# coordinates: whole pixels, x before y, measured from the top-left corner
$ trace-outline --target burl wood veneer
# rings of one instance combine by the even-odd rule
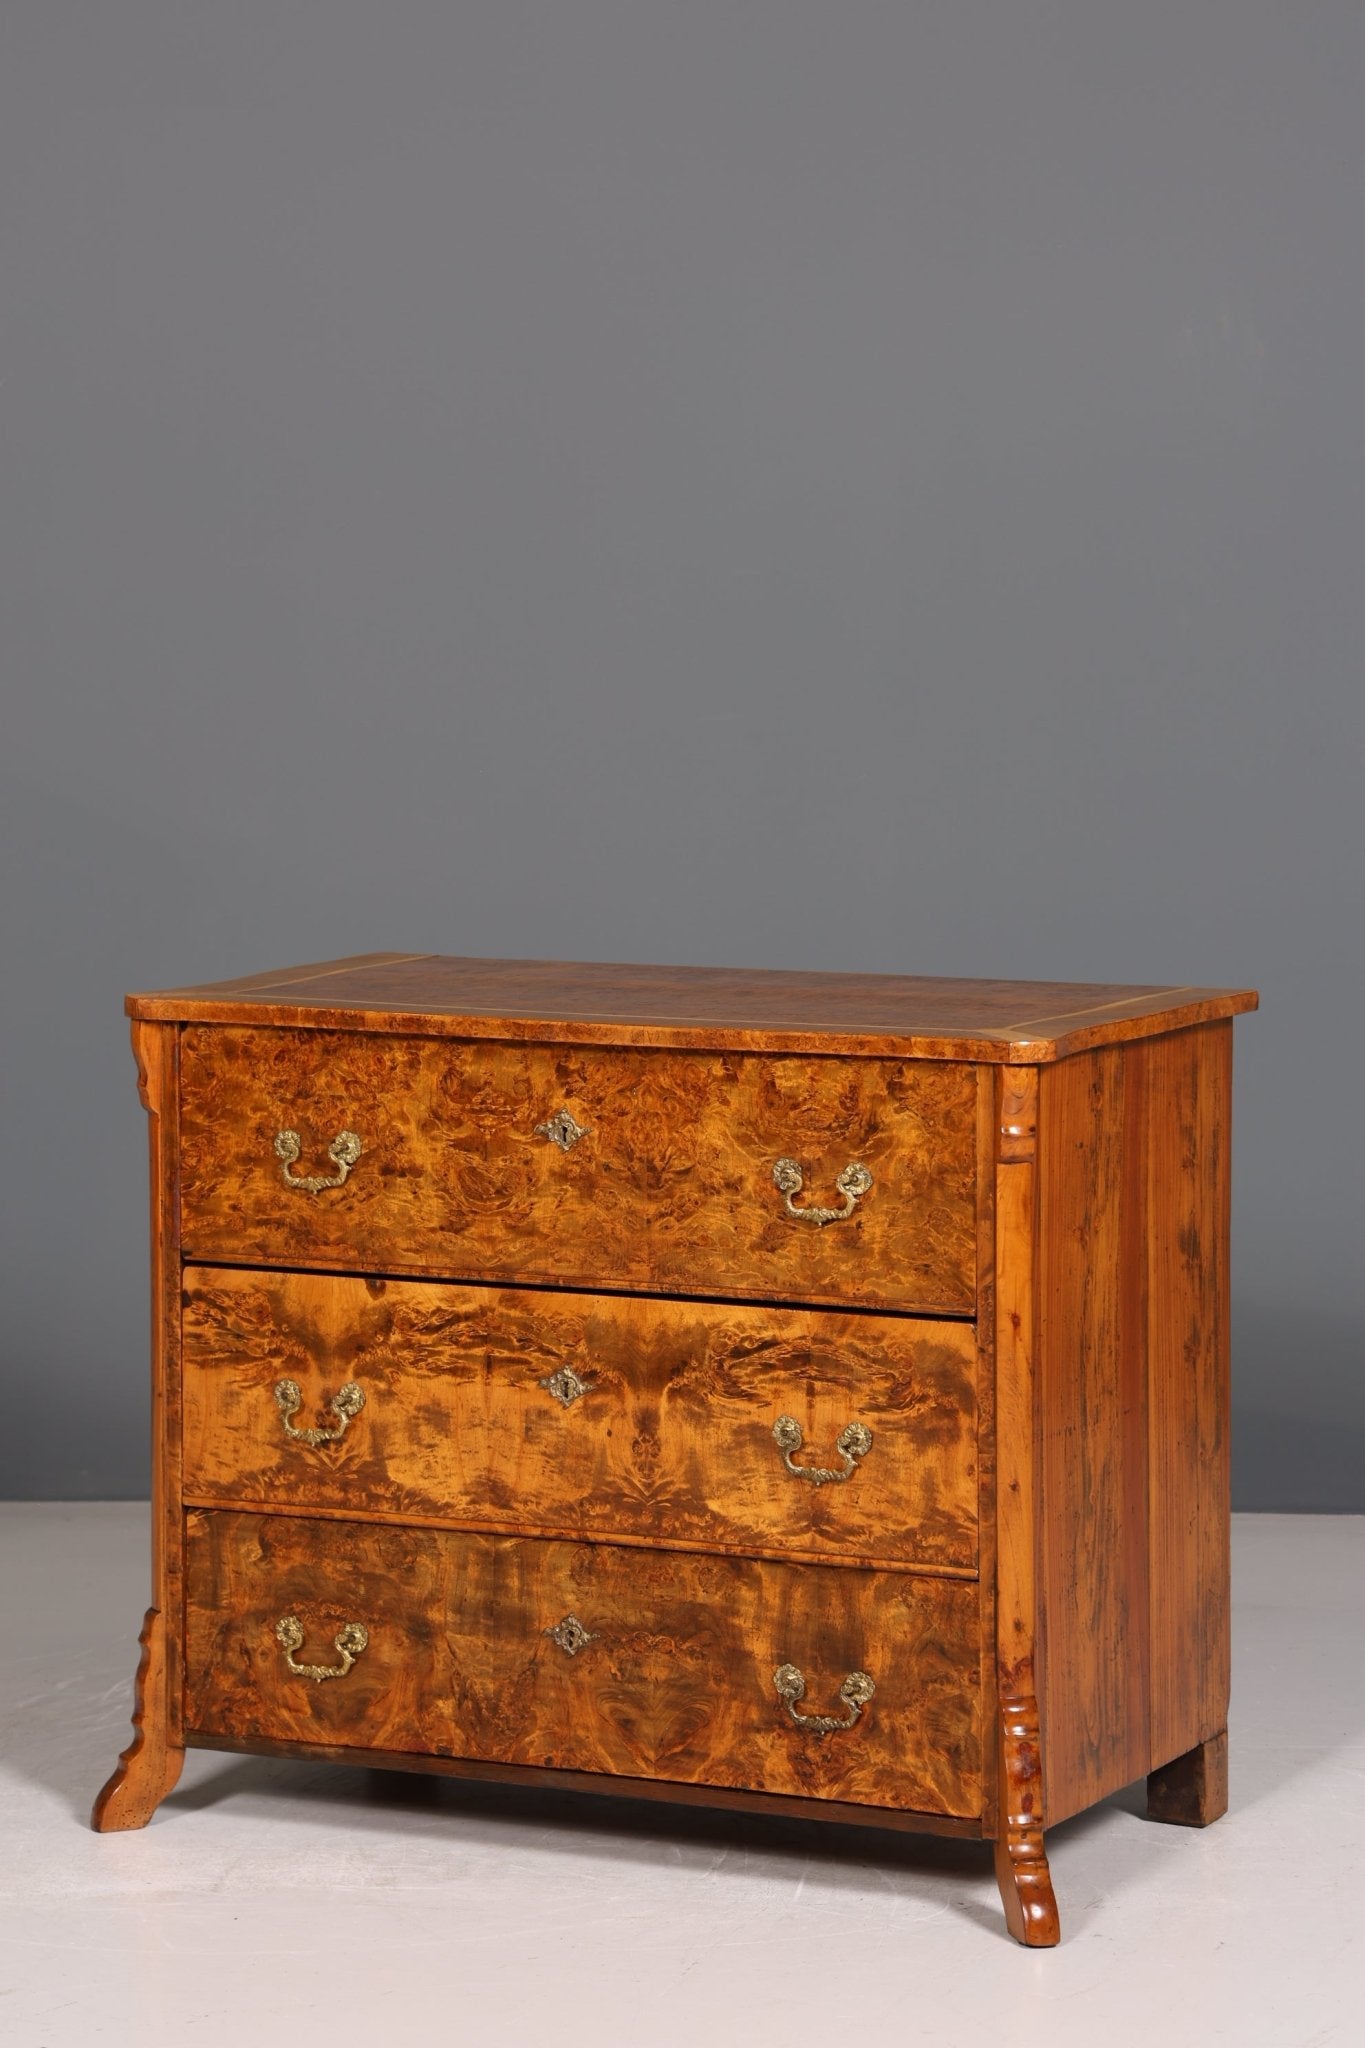
[[[140,1827],[175,1784],[186,1744],[323,1757],[974,1835],[992,1841],[1009,1930],[1029,1946],[1059,1939],[1044,1829],[1144,1774],[1153,1818],[1201,1826],[1225,1810],[1228,1673],[1227,1298],[1231,1018],[1256,1003],[1251,991],[754,973],[378,955],[128,999],[152,1160],[154,1545],[131,1744],[95,1805],[97,1828]]]
[[[194,1266],[183,1276],[184,1497],[198,1506],[256,1501],[324,1513],[370,1511],[411,1522],[620,1539],[765,1555],[927,1564],[974,1577],[977,1557],[977,1354],[972,1324],[707,1303]],[[809,1472],[857,1469],[857,1483],[794,1483],[789,1460]],[[304,1459],[286,1429],[322,1427],[330,1437]],[[837,1446],[851,1426],[868,1432],[868,1446],[841,1453]]]
[[[377,1034],[188,1027],[182,1036],[180,1120],[182,1235],[188,1257],[387,1272],[415,1271],[491,1280],[595,1284],[971,1314],[976,1282],[976,1073],[962,1065],[535,1046]],[[362,1149],[345,1202],[281,1202],[278,1170],[263,1176],[278,1131],[298,1125],[301,1174],[333,1174],[328,1148],[340,1132],[363,1120]],[[884,1199],[859,1203],[844,1232],[793,1228],[772,1178],[773,1161],[795,1148],[809,1204],[841,1204],[837,1177],[851,1164],[865,1165]],[[573,1118],[567,1145],[548,1142],[541,1128],[555,1114]]]
[[[928,1575],[761,1563],[742,1557],[333,1522],[320,1559],[316,1525],[293,1517],[192,1512],[187,1520],[186,1707],[188,1731],[423,1752],[887,1805],[967,1818],[981,1807],[981,1691],[976,1586]],[[873,1665],[876,1689],[856,1743],[800,1737],[772,1680],[785,1664],[807,1677],[801,1713],[847,1715],[839,1687],[849,1673]],[[281,1655],[275,1625],[289,1614],[308,1621],[298,1658],[337,1663],[336,1634],[358,1620],[369,1638],[344,1683],[298,1682]],[[574,1619],[573,1651],[551,1633]]]

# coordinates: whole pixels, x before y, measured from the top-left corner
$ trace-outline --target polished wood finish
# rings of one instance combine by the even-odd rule
[[[1009,1930],[1025,1946],[1052,1946],[1060,1939],[1059,1920],[1043,1838],[1044,1799],[1042,1749],[1039,1733],[1039,1568],[1041,1562],[1036,1313],[1038,1077],[1036,1068],[1003,1068],[997,1079],[995,1276],[997,1492],[996,1641],[997,1812],[995,1867]]]
[[[1257,997],[1249,990],[966,979],[484,959],[393,952],[356,956],[213,984],[128,996],[130,1015],[164,1021],[224,1024],[264,1024],[489,1040],[734,1050],[1038,1064],[1090,1047],[1150,1035],[1255,1009]]]
[[[131,1032],[140,1101],[148,1117],[151,1269],[150,1335],[152,1458],[151,1569],[153,1603],[144,1620],[134,1692],[134,1738],[94,1802],[92,1825],[98,1832],[143,1827],[178,1779],[183,1762],[183,1670],[178,1617],[182,1608],[181,1417],[179,1394],[179,1240],[176,1189],[178,1174],[178,1033],[168,1025],[134,1021]]]
[[[171,1744],[168,1734],[168,1633],[163,1615],[156,1609],[148,1609],[139,1639],[140,1657],[134,1686],[133,1738],[94,1801],[90,1824],[99,1833],[137,1829],[146,1825],[159,1804],[177,1784],[185,1760],[183,1744]]]
[[[1179,1825],[1205,1827],[1223,1815],[1228,1809],[1228,1753],[1227,1734],[1225,1728],[1147,1776],[1147,1812],[1150,1819]]]
[[[1140,1248],[1140,1217],[1121,1201],[1125,1148],[1125,1050],[1109,1049],[1066,1062],[1040,1081],[1041,1198],[1051,1212],[1039,1259],[1042,1558],[1048,1818],[1053,1822],[1141,1775],[1147,1762],[1148,1632],[1145,1577],[1135,1600],[1132,1585],[1145,1523],[1146,1452],[1143,1398],[1144,1357],[1141,1336],[1127,1319],[1146,1310],[1145,1297],[1129,1283],[1129,1260]]]
[[[349,1523],[328,1524],[324,1544],[312,1520],[195,1511],[188,1516],[187,1717],[193,1730],[449,1754],[565,1769],[650,1776],[972,1817],[981,1811],[981,1734],[975,1588],[946,1579],[757,1562],[749,1559]],[[871,1672],[877,1690],[853,1726],[823,1737],[793,1725],[773,1684],[774,1668],[792,1663],[806,1676],[805,1714],[840,1713],[839,1683],[855,1669]],[[273,1631],[284,1614],[297,1615],[308,1636],[301,1660],[334,1663],[333,1637],[349,1621],[367,1626],[370,1641],[344,1678],[319,1683],[290,1673]],[[572,1614],[591,1638],[573,1654],[546,1633]]]
[[[977,1818],[745,1790],[708,1784],[549,1768],[543,1765],[502,1764],[488,1759],[441,1756],[367,1748],[359,1760],[352,1746],[235,1735],[226,1737],[191,1729],[185,1740],[190,1748],[310,1761],[325,1761],[410,1774],[544,1790],[554,1789],[598,1797],[846,1825],[898,1833],[926,1834],[972,1840],[980,1839],[984,1829]]]
[[[1140,1262],[1146,1299],[1148,1527],[1147,1610],[1149,1623],[1150,1753],[1156,1759],[1173,1758],[1225,1730],[1231,1681],[1230,1604],[1230,1316],[1229,1277],[1232,1030],[1227,1023],[1161,1040],[1128,1057],[1130,1067],[1143,1070],[1146,1253]]]
[[[534,1280],[971,1313],[975,1294],[976,1075],[970,1067],[446,1043],[435,1039],[190,1027],[182,1042],[182,1229],[190,1257],[395,1272],[409,1267],[504,1281]],[[308,1173],[330,1173],[326,1149],[339,1131],[357,1131],[365,1150],[343,1186],[312,1197],[285,1186],[273,1143],[282,1126],[299,1131]],[[772,1169],[785,1154],[798,1159],[807,1180],[799,1205],[838,1206],[837,1178],[851,1162],[867,1166],[874,1183],[847,1221],[818,1228],[787,1215]],[[564,1107],[587,1133],[566,1152],[537,1129]]]
[[[977,1345],[972,1325],[532,1290],[502,1290],[324,1275],[188,1267],[184,1277],[184,1489],[195,1503],[264,1504],[602,1538],[611,1536],[767,1554],[975,1571],[977,1551]],[[836,1442],[850,1421],[869,1427],[873,1444],[847,1480],[814,1484],[789,1472],[772,1432],[780,1415],[795,1418],[805,1439],[794,1464],[840,1471]],[[338,1440],[313,1447],[287,1437],[272,1389],[287,1374],[304,1397],[295,1427],[336,1427],[328,1404],[345,1382],[358,1384],[366,1402]],[[568,1370],[587,1391],[561,1401],[546,1383]]]
[[[1204,1741],[1226,1726],[1229,1679],[1228,1528],[1228,1145],[1231,1037],[1229,1024],[1214,1024],[1149,1042],[1083,1055],[1041,1073],[1038,1152],[1045,1227],[1040,1238],[1038,1308],[1043,1684],[1040,1692],[1049,1824],[1067,1817]]]
[[[1226,1806],[1230,1018],[1256,1005],[1247,990],[966,982],[456,960],[384,954],[130,999],[152,1155],[154,1556],[132,1743],[96,1806],[96,1826],[141,1826],[173,1783],[186,1742],[973,1835],[992,1840],[1008,1930],[1028,1947],[1059,1938],[1044,1829],[1144,1774],[1153,1818],[1203,1826]],[[299,1175],[327,1175],[337,1133],[359,1131],[363,1150],[341,1185],[312,1194],[285,1187],[272,1144],[283,1128],[300,1132]],[[873,1432],[848,1479],[815,1486],[786,1469],[771,1431],[779,1414],[799,1423],[797,1463],[839,1469],[838,1435],[855,1420]],[[842,1169],[860,1160],[873,1184],[823,1229],[788,1214],[771,1168],[784,1155],[802,1166],[798,1206],[836,1206]],[[297,1428],[331,1427],[342,1384],[359,1382],[366,1400],[332,1442],[287,1438],[273,1388],[298,1382]],[[805,1676],[797,1714],[849,1722],[824,1734],[793,1721],[772,1678],[785,1662]],[[588,1133],[563,1151],[535,1129],[563,1108]],[[565,1405],[544,1383],[569,1370],[588,1388]]]
[[[1013,1696],[1002,1692],[999,1699],[999,1777],[1002,1809],[994,1853],[996,1874],[1009,1931],[1023,1946],[1052,1947],[1060,1941],[1060,1921],[1043,1840],[1041,1754],[1037,1702],[1031,1694]]]

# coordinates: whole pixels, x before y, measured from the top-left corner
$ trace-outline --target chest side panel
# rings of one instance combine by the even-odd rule
[[[1051,1823],[1087,1806],[1217,1732],[1225,1722],[1228,1680],[1227,1197],[1230,1024],[1216,1023],[1141,1043],[1077,1056],[1041,1073],[1039,1116],[1038,1317],[1044,1745],[1047,1815]]]

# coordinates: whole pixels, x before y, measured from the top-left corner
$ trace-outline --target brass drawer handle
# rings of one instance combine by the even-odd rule
[[[301,1389],[293,1379],[283,1378],[274,1385],[274,1397],[279,1408],[285,1434],[289,1438],[313,1448],[339,1440],[343,1437],[350,1422],[364,1406],[365,1394],[356,1382],[346,1382],[328,1404],[339,1420],[335,1428],[296,1428],[290,1420],[302,1405]]]
[[[854,1670],[845,1677],[839,1689],[839,1696],[846,1702],[848,1710],[844,1716],[803,1714],[797,1711],[796,1702],[803,1697],[806,1687],[804,1676],[797,1667],[785,1663],[774,1672],[773,1682],[792,1722],[805,1733],[821,1736],[851,1728],[860,1717],[862,1709],[874,1694],[875,1686],[870,1674]]]
[[[363,1142],[354,1131],[344,1130],[337,1135],[328,1149],[328,1155],[339,1169],[334,1176],[296,1176],[290,1172],[291,1165],[301,1156],[301,1142],[298,1132],[292,1129],[282,1129],[275,1136],[273,1150],[281,1162],[282,1179],[292,1189],[312,1195],[342,1186],[361,1155]]]
[[[791,1474],[816,1486],[831,1482],[841,1483],[849,1479],[860,1461],[872,1449],[873,1435],[867,1426],[856,1420],[849,1423],[840,1434],[836,1446],[842,1462],[842,1470],[795,1464],[793,1454],[803,1446],[803,1434],[795,1417],[781,1415],[774,1424],[772,1434],[781,1452],[784,1465]]]
[[[354,1623],[345,1624],[334,1638],[334,1646],[342,1661],[335,1665],[303,1664],[296,1661],[294,1654],[304,1643],[304,1631],[296,1617],[284,1616],[276,1624],[275,1635],[284,1653],[288,1668],[294,1675],[318,1682],[344,1677],[351,1669],[356,1659],[368,1645],[368,1632],[362,1624]]]
[[[819,1227],[847,1219],[852,1216],[856,1204],[873,1186],[873,1176],[866,1166],[858,1162],[850,1163],[838,1176],[835,1186],[844,1197],[843,1208],[835,1209],[816,1206],[797,1207],[792,1198],[803,1189],[803,1170],[793,1158],[783,1157],[773,1167],[773,1181],[783,1195],[785,1213],[796,1221]]]

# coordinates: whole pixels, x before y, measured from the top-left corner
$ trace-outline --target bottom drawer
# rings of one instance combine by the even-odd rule
[[[981,1813],[981,1711],[977,1588],[972,1582],[697,1554],[266,1515],[195,1511],[187,1517],[186,1726],[192,1732],[422,1753],[767,1791],[967,1817]]]

